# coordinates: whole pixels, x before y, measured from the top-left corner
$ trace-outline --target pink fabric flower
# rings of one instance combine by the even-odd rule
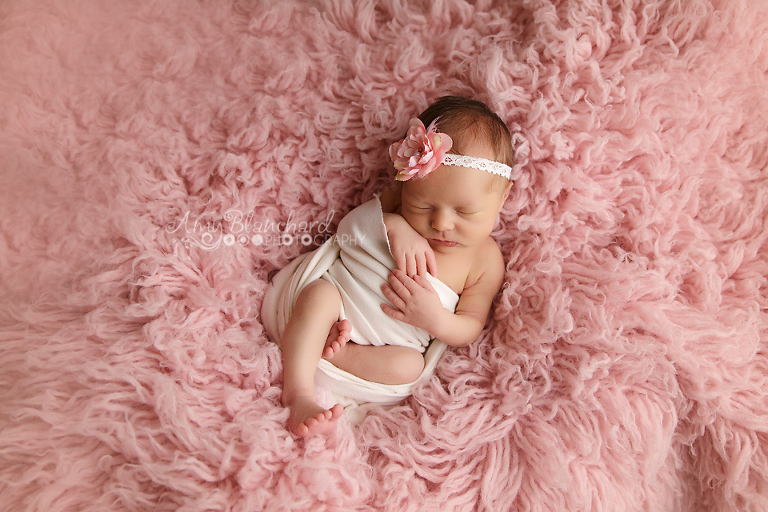
[[[446,152],[452,147],[452,140],[447,134],[435,132],[435,122],[434,120],[426,130],[423,124],[417,117],[409,121],[409,127],[406,137],[391,145],[389,149],[390,156],[398,173],[395,178],[400,181],[406,181],[415,176],[422,177],[433,171],[436,167],[440,165]]]

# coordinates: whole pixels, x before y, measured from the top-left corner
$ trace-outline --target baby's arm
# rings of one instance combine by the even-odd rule
[[[397,268],[403,271],[409,276],[413,277],[417,275],[426,276],[427,272],[433,275],[437,275],[437,266],[433,251],[427,240],[411,227],[403,217],[396,213],[383,213],[386,228],[391,252],[397,264]]]
[[[434,320],[434,328],[428,332],[450,346],[462,347],[470,344],[479,337],[486,323],[493,300],[502,285],[504,270],[503,259],[499,252],[499,264],[487,269],[475,283],[466,288],[462,292],[454,314],[443,308]]]
[[[437,266],[432,249],[427,241],[416,231],[409,224],[400,214],[402,187],[402,182],[394,188],[385,190],[380,197],[387,234],[391,251],[399,269],[405,272],[410,276],[420,275],[425,276],[427,272],[437,276]]]
[[[504,267],[503,258],[495,243],[496,251],[487,251],[476,280],[462,291],[455,313],[451,312],[443,307],[436,293],[424,276],[409,277],[399,270],[390,275],[389,284],[382,287],[386,297],[392,302],[395,308],[383,303],[382,308],[386,313],[394,318],[424,329],[450,346],[463,347],[477,339],[485,325],[492,302],[503,281]]]

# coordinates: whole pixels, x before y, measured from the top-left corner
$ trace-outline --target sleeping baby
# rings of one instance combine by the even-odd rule
[[[289,410],[288,429],[301,437],[330,431],[343,412],[343,400],[353,403],[395,403],[410,394],[415,384],[430,376],[445,346],[464,347],[478,338],[485,324],[494,298],[502,284],[505,267],[500,249],[490,234],[511,188],[510,176],[514,153],[509,132],[503,121],[482,102],[452,96],[440,98],[410,123],[406,137],[389,148],[402,187],[399,196],[382,201],[377,197],[353,210],[340,222],[336,236],[315,251],[300,256],[276,275],[262,306],[262,320],[271,338],[281,344],[283,364],[282,402]],[[315,400],[315,381],[331,389],[340,400],[331,408],[322,407]]]

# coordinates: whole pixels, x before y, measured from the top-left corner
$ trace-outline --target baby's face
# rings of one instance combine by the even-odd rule
[[[486,240],[494,228],[497,216],[509,192],[509,186],[499,191],[499,187],[492,187],[491,182],[495,177],[485,171],[470,168],[441,165],[423,179],[411,179],[403,185],[401,213],[411,226],[427,240],[434,251],[442,253],[451,253],[465,248],[477,246]]]

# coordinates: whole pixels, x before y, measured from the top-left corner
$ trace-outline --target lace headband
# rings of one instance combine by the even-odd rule
[[[510,179],[512,168],[505,164],[495,161],[483,158],[461,155],[451,154],[445,154],[442,160],[442,165],[448,165],[468,167],[484,171]]]
[[[409,121],[409,127],[406,137],[390,146],[389,153],[395,168],[398,172],[396,179],[400,181],[406,181],[414,177],[422,177],[431,172],[441,164],[445,165],[469,167],[495,174],[510,179],[512,169],[509,165],[483,158],[447,153],[453,145],[452,139],[447,134],[435,132],[435,119],[426,130],[423,124],[417,117]]]

